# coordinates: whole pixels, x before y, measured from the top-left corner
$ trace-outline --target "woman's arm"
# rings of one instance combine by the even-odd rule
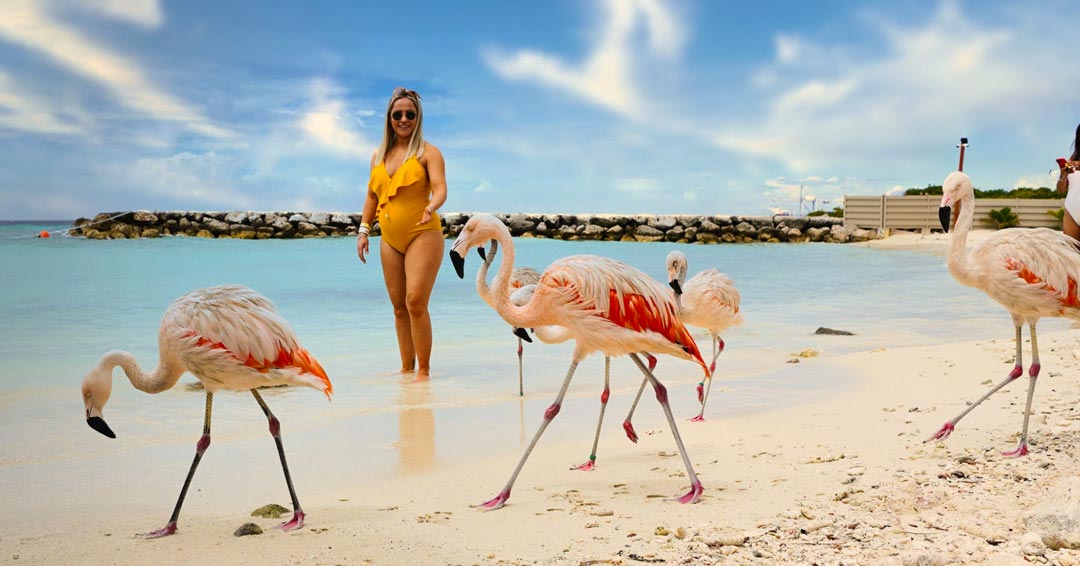
[[[1056,187],[1056,192],[1064,194],[1067,193],[1069,187],[1068,176],[1075,170],[1073,166],[1074,162],[1070,162],[1060,169],[1059,176]]]
[[[424,153],[424,159],[428,177],[432,192],[431,200],[426,208],[418,225],[426,223],[431,219],[433,213],[439,209],[445,202],[447,198],[447,189],[445,175],[445,161],[439,149],[431,144],[427,144]]]
[[[366,264],[366,256],[369,250],[369,232],[375,220],[376,209],[377,205],[377,196],[369,189],[365,189],[365,200],[362,210],[361,221],[361,225],[358,232],[357,243],[357,250],[360,260]],[[375,166],[373,154],[372,161],[372,171]]]

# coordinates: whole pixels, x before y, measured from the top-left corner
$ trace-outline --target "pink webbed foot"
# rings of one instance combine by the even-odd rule
[[[947,422],[933,435],[924,442],[929,442],[935,440],[943,440],[949,437],[955,428],[955,423],[951,422]]]
[[[595,469],[595,458],[591,458],[586,462],[581,464],[570,468],[571,470],[582,471],[591,471]]]
[[[139,535],[141,538],[150,539],[156,539],[171,535],[177,532],[177,526],[175,522],[169,522],[168,524],[160,529],[147,533]]]
[[[304,523],[305,513],[301,510],[297,508],[291,520],[278,526],[282,530],[287,532],[293,530],[301,528]]]
[[[481,508],[485,510],[494,510],[502,508],[504,506],[510,495],[509,489],[505,491],[501,492],[495,497],[478,505],[473,505],[474,508]]]
[[[638,436],[633,426],[631,421],[627,420],[623,422],[623,427],[626,434],[630,441],[637,443],[638,441]]]
[[[1015,450],[1006,452],[1002,452],[1001,455],[1005,457],[1020,457],[1028,455],[1029,451],[1028,447],[1026,443],[1020,443]]]
[[[696,389],[699,403],[704,403],[704,382],[699,382]]]
[[[691,422],[704,422],[705,420],[703,416],[703,413],[702,413],[688,420]]]
[[[695,503],[699,500],[703,492],[703,485],[698,481],[692,482],[691,491],[676,499],[682,504]]]

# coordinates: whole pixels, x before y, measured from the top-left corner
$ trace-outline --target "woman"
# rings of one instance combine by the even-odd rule
[[[377,218],[382,232],[380,256],[386,286],[394,311],[395,323],[403,374],[416,371],[418,380],[430,378],[430,356],[432,345],[432,334],[428,303],[444,253],[444,242],[441,223],[436,211],[444,204],[447,194],[444,159],[437,147],[423,140],[420,96],[414,91],[399,87],[394,90],[387,108],[383,141],[374,153],[371,162],[371,173],[357,240],[357,249],[360,260],[366,263],[371,225]]]
[[[1080,226],[1077,221],[1080,217],[1080,174],[1076,173],[1080,170],[1080,125],[1078,124],[1073,145],[1073,151],[1068,161],[1061,166],[1056,189],[1058,193],[1066,193],[1064,208],[1065,212],[1063,219],[1063,231],[1075,239],[1080,240]],[[1069,187],[1076,185],[1077,190],[1070,192]]]

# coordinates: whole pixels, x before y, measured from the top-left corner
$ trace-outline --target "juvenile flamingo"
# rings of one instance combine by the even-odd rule
[[[179,513],[197,466],[210,443],[210,425],[213,394],[219,390],[250,390],[268,420],[293,504],[294,517],[279,527],[287,531],[302,527],[305,516],[298,501],[287,465],[280,433],[280,424],[258,392],[257,387],[291,384],[315,388],[330,397],[332,385],[323,368],[300,344],[290,327],[267,298],[253,290],[239,285],[224,285],[196,290],[177,299],[164,313],[158,336],[160,361],[153,373],[145,373],[130,353],[118,350],[109,351],[84,378],[82,386],[87,422],[91,428],[110,438],[116,437],[102,417],[102,411],[111,394],[113,368],[121,367],[135,388],[148,393],[160,393],[174,386],[184,372],[191,372],[202,384],[206,392],[204,427],[194,458],[169,521],[163,528],[144,534],[144,538],[159,538],[176,533]]]
[[[514,250],[509,230],[492,215],[482,214],[473,217],[467,222],[451,249],[450,255],[459,276],[464,278],[464,258],[470,249],[494,239],[506,249],[492,287],[492,305],[505,321],[518,328],[556,326],[565,327],[576,342],[570,367],[555,401],[545,412],[544,420],[502,491],[495,497],[479,506],[488,510],[503,507],[525,462],[546,428],[558,413],[578,363],[587,355],[597,350],[609,355],[628,354],[653,385],[657,398],[664,410],[691,482],[691,490],[678,499],[684,503],[696,502],[703,491],[680,437],[668,403],[666,389],[645,366],[635,352],[652,351],[695,361],[707,372],[707,368],[690,334],[677,318],[677,306],[665,289],[642,272],[623,263],[605,257],[578,255],[557,260],[544,271],[531,299],[524,307],[511,303],[508,280],[513,268]]]
[[[947,258],[948,271],[961,283],[981,290],[1009,311],[1015,328],[1015,366],[1006,378],[944,425],[928,441],[945,439],[952,433],[958,421],[993,394],[1022,375],[1022,324],[1029,324],[1033,363],[1029,368],[1029,384],[1020,443],[1015,450],[1002,453],[1007,457],[1023,456],[1029,453],[1027,442],[1029,421],[1035,385],[1040,369],[1036,332],[1037,321],[1042,317],[1059,317],[1080,318],[1080,303],[1077,298],[1077,282],[1080,278],[1080,256],[1076,241],[1061,232],[1045,228],[1013,228],[996,231],[969,252],[965,251],[966,239],[974,218],[974,188],[968,176],[958,171],[950,174],[943,183],[943,194],[939,216],[943,230],[948,231],[951,204],[960,204],[960,211],[950,243]]]

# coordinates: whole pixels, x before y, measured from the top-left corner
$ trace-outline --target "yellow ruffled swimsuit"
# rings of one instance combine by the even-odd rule
[[[432,230],[443,231],[439,216],[435,212],[427,223],[417,225],[430,201],[431,189],[426,170],[419,162],[416,156],[412,156],[403,163],[392,176],[388,174],[384,163],[380,163],[372,171],[368,187],[378,198],[376,214],[381,230],[383,240],[395,250],[404,254],[411,243],[421,232]]]

